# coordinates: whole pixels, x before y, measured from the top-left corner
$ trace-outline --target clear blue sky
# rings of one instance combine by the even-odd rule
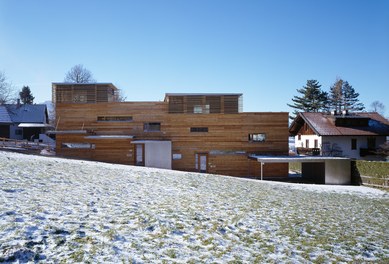
[[[380,100],[386,107],[386,115],[389,111],[389,1],[377,0],[346,1],[342,0],[304,1],[239,0],[233,1],[223,0],[97,1],[42,1],[0,0],[0,70],[5,72],[9,80],[19,89],[24,85],[29,85],[37,103],[51,99],[51,82],[62,82],[66,73],[75,64],[82,64],[91,71],[98,82],[111,82],[121,89],[130,101],[148,101],[163,100],[165,92],[199,93],[204,92],[238,92],[244,94],[244,111],[292,111],[287,105],[309,78],[318,80],[326,92],[338,77],[348,81],[360,94],[359,100],[368,108],[373,100]]]

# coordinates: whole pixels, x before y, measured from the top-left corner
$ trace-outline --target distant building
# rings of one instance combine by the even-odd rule
[[[386,137],[389,136],[389,121],[376,112],[366,112],[350,113],[346,111],[342,113],[331,112],[332,114],[308,112],[299,113],[292,123],[289,128],[290,135],[295,136],[295,145],[297,152],[301,154],[308,153],[326,156],[341,156],[358,159],[379,159],[375,154],[377,148],[386,142]]]
[[[124,164],[189,171],[194,171],[237,176],[259,176],[261,172],[258,162],[248,159],[249,154],[278,155],[288,155],[288,112],[271,113],[267,112],[246,113],[242,112],[242,94],[176,94],[167,93],[163,102],[117,102],[117,88],[111,83],[78,84],[62,83],[52,83],[53,99],[56,109],[56,132],[56,155]],[[288,164],[271,164],[264,169],[264,177],[288,176]]]
[[[23,140],[21,139],[32,140],[39,139],[39,134],[44,134],[47,128],[49,127],[48,122],[48,115],[46,105],[42,104],[19,104],[8,104],[0,105],[0,138],[7,138],[12,139]]]

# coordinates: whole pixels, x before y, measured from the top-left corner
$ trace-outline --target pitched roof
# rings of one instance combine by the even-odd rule
[[[11,117],[10,116],[5,105],[0,105],[0,123],[8,123],[6,124],[12,123]]]
[[[8,104],[10,105],[5,105],[6,110],[7,109],[9,116],[13,123],[46,123],[47,121],[47,114],[46,105],[42,104],[36,104],[32,105],[26,104],[19,105],[13,104]]]
[[[303,112],[298,115],[289,127],[289,131],[291,135],[296,135],[304,124],[305,122],[318,136],[379,136],[377,135],[385,136],[389,136],[389,121],[376,112],[362,112],[354,113],[344,116],[340,115],[336,116],[325,113],[321,113]],[[362,119],[366,120],[367,126],[341,126],[335,124],[336,119]]]

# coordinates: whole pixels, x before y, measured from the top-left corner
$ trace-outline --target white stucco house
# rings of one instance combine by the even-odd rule
[[[345,111],[339,114],[335,112],[330,113],[302,112],[295,118],[289,128],[290,135],[295,137],[295,146],[298,154],[303,154],[307,153],[315,155],[330,156],[341,156],[356,159],[381,159],[375,154],[375,150],[381,145],[385,143],[389,134],[389,121],[376,112],[367,112],[349,113]]]

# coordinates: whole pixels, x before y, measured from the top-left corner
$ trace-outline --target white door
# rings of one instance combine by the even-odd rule
[[[144,166],[145,165],[144,158],[144,144],[136,144],[136,162],[135,160],[136,165],[140,166]]]

